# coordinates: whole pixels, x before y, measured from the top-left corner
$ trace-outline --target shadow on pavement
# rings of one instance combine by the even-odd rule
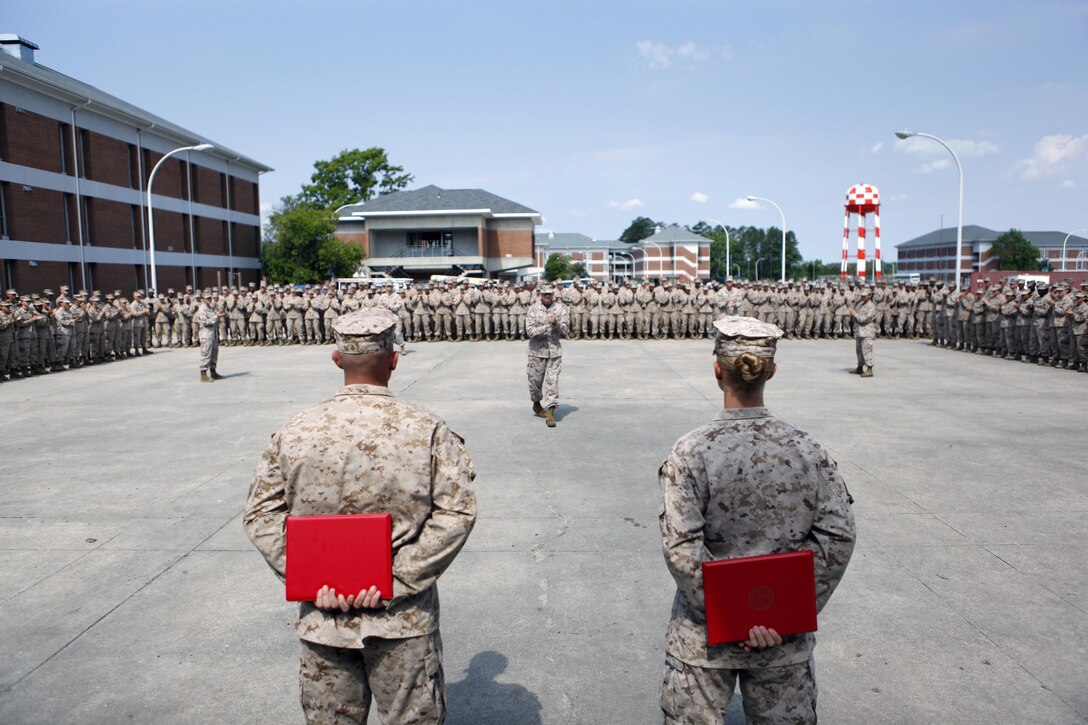
[[[556,421],[562,421],[571,413],[577,412],[580,409],[576,406],[570,405],[563,405],[561,404],[556,407],[555,415],[554,416]]]
[[[505,655],[494,651],[484,651],[475,655],[469,664],[466,677],[461,681],[447,685],[447,725],[507,725],[514,722],[520,725],[537,725],[541,723],[541,704],[536,695],[521,685],[496,682],[495,678],[507,669],[508,660]]]

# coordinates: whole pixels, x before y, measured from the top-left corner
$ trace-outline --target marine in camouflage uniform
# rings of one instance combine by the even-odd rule
[[[561,339],[569,333],[570,325],[569,310],[561,303],[554,300],[554,288],[546,286],[540,288],[540,299],[532,304],[526,316],[526,328],[529,341],[527,371],[530,392],[534,413],[541,417],[545,417],[548,427],[555,427],[554,413],[558,403],[558,382],[562,360]]]
[[[302,708],[309,723],[366,723],[374,699],[383,723],[441,723],[446,715],[437,580],[465,544],[475,521],[474,468],[460,437],[434,414],[392,395],[386,384],[397,359],[392,347],[396,316],[381,308],[343,314],[335,321],[336,363],[345,369],[345,384],[329,401],[298,414],[275,434],[257,465],[243,520],[246,532],[281,581],[285,576],[285,522],[288,515],[389,513],[392,517],[393,592],[382,592],[376,607],[319,608],[316,601],[300,603],[295,631],[301,642],[300,688]],[[382,374],[371,373],[364,359],[386,354],[391,364]]]
[[[748,642],[708,646],[701,564],[706,561],[806,550],[814,552],[817,611],[822,610],[845,572],[856,538],[849,494],[832,457],[806,433],[772,415],[762,403],[762,387],[774,371],[773,357],[781,329],[750,318],[726,317],[716,321],[715,370],[727,404],[712,422],[681,437],[659,470],[662,499],[659,517],[665,560],[677,586],[665,644],[666,660],[660,692],[664,722],[721,725],[734,689],[739,682],[746,718],[753,723],[816,723],[816,687],[813,670],[813,633],[779,637],[779,643],[753,645],[754,633]]]
[[[850,313],[856,324],[855,335],[855,342],[857,362],[857,367],[853,372],[859,374],[863,377],[873,377],[873,342],[878,333],[880,318],[880,313],[872,300],[873,292],[872,287],[861,289],[861,301],[856,309],[851,308]]]
[[[216,372],[219,342],[219,335],[218,323],[225,316],[225,312],[217,311],[211,295],[207,293],[203,298],[203,303],[193,316],[193,325],[197,328],[200,342],[200,381],[205,382],[211,382],[222,377]]]

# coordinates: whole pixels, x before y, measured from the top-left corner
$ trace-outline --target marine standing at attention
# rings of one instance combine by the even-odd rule
[[[337,592],[325,585],[314,593],[314,602],[301,602],[294,630],[301,641],[300,687],[302,708],[309,724],[366,723],[373,699],[383,722],[438,724],[446,717],[437,581],[466,543],[476,518],[475,471],[461,439],[437,415],[393,395],[387,386],[399,359],[393,345],[397,316],[382,308],[370,308],[338,316],[332,328],[337,343],[331,359],[343,372],[344,385],[330,400],[296,415],[274,435],[257,466],[242,520],[247,534],[281,581],[286,575],[285,523],[287,516],[384,513],[392,515],[393,591]]]
[[[764,626],[752,627],[745,642],[708,646],[701,563],[705,561],[809,550],[814,552],[817,610],[821,610],[842,578],[852,553],[856,534],[849,494],[832,458],[811,436],[771,414],[763,402],[764,385],[775,373],[774,353],[781,329],[747,317],[725,317],[716,321],[714,375],[723,394],[724,407],[712,422],[681,437],[659,470],[662,501],[659,517],[665,560],[677,586],[665,644],[666,662],[660,694],[665,723],[720,725],[738,681],[749,723],[816,723],[816,690],[813,666],[814,634],[783,636]]]

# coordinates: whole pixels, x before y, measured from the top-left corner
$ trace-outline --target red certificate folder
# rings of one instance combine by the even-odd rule
[[[703,562],[702,567],[707,625],[707,643],[711,645],[747,640],[751,627],[760,625],[774,629],[782,635],[817,631],[814,558],[811,550],[795,552]]]
[[[319,589],[326,584],[344,595],[355,594],[371,586],[378,586],[383,600],[393,597],[391,535],[391,514],[354,514],[318,516],[288,516],[286,520],[286,600],[291,601],[313,601]]]

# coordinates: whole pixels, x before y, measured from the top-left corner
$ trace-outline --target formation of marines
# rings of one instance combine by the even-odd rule
[[[366,308],[385,308],[397,316],[397,343],[441,341],[527,340],[527,312],[540,297],[534,283],[456,280],[420,283],[397,290],[390,286],[352,285],[338,289],[330,284],[301,287],[266,285],[139,292],[132,295],[81,291],[72,295],[67,287],[21,296],[9,289],[0,308],[0,376],[24,377],[147,354],[156,347],[199,347],[201,327],[193,321],[202,304],[209,304],[218,317],[217,338],[225,347],[333,343],[332,326],[339,315]],[[1086,372],[1087,283],[1054,285],[1014,282],[1002,287],[983,278],[974,290],[938,282],[914,283],[735,282],[728,278],[724,283],[630,280],[624,283],[574,281],[555,294],[571,314],[568,339],[701,339],[713,336],[712,321],[724,315],[747,316],[779,326],[786,338],[811,339],[857,338],[857,320],[849,312],[861,306],[865,290],[872,291],[874,338],[931,338],[934,345]]]

